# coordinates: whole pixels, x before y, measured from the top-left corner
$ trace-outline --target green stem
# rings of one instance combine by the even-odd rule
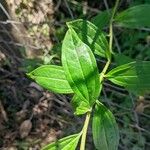
[[[112,50],[113,36],[113,19],[115,15],[117,8],[119,4],[119,0],[116,0],[116,1],[112,14],[110,21],[109,28],[109,33],[110,37],[109,42],[109,49],[112,54],[113,51]]]
[[[113,53],[112,49],[113,39],[113,19],[115,15],[117,8],[119,4],[119,0],[116,0],[116,1],[112,14],[110,21],[109,28],[109,34],[110,38],[109,39],[109,43],[110,57],[107,62],[104,68],[103,69],[103,70],[100,77],[100,82],[102,82],[104,78],[106,72],[109,67],[109,66],[111,62],[111,54]]]
[[[101,84],[103,80],[106,72],[111,62],[111,60],[108,60],[106,64],[101,73],[100,78],[100,82]]]
[[[112,45],[113,39],[113,19],[117,9],[119,2],[119,0],[116,0],[116,1],[112,14],[110,21],[109,30],[110,40],[109,38],[109,43],[110,57],[107,62],[105,66],[102,71],[100,78],[100,82],[102,82],[104,78],[106,72],[111,62]],[[86,117],[84,124],[84,125],[81,132],[82,136],[81,139],[80,150],[85,150],[85,145],[86,141],[87,131],[90,119],[92,108],[91,111],[87,112]]]
[[[87,131],[90,119],[91,114],[91,110],[90,112],[87,112],[86,117],[83,128],[81,132],[82,132],[81,144],[80,145],[80,150],[85,150],[85,145],[86,141]]]

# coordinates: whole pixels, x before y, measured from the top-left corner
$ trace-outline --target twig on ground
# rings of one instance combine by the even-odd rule
[[[7,114],[5,110],[1,101],[0,99],[0,111],[5,122],[8,122],[8,119]]]

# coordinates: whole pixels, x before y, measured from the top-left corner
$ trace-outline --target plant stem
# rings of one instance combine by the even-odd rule
[[[104,78],[106,72],[111,62],[111,54],[113,53],[112,49],[113,39],[113,19],[116,12],[117,8],[119,4],[119,0],[116,0],[116,1],[112,14],[110,21],[109,28],[109,36],[110,36],[109,40],[109,44],[110,56],[110,60],[109,58],[105,66],[102,71],[100,78],[100,82],[102,82]]]
[[[100,78],[100,82],[102,82],[104,78],[106,72],[111,62],[112,47],[113,37],[113,19],[117,9],[119,2],[119,0],[116,0],[116,1],[112,14],[110,21],[109,30],[110,40],[109,38],[109,43],[110,57],[107,62],[105,66],[102,71]],[[82,134],[80,148],[80,150],[85,150],[85,145],[86,141],[87,131],[90,119],[92,108],[91,111],[87,112],[86,117],[84,124],[84,125],[81,132]]]
[[[100,78],[100,83],[103,81],[105,74],[111,62],[111,60],[108,60],[106,64],[101,73]]]
[[[90,112],[87,112],[86,117],[83,128],[81,132],[82,132],[81,144],[80,145],[80,150],[85,150],[85,145],[86,141],[87,131],[90,119],[91,114],[91,110]]]
[[[116,0],[116,1],[112,14],[110,21],[109,28],[109,33],[110,37],[109,42],[109,49],[112,54],[113,51],[112,50],[113,36],[113,19],[115,15],[117,8],[119,4],[119,0]]]

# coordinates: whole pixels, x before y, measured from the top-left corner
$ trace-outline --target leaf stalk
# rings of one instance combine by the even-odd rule
[[[116,0],[116,2],[114,8],[112,12],[112,14],[109,25],[109,36],[110,34],[109,43],[109,49],[111,53],[113,53],[112,49],[113,37],[113,20],[116,12],[119,4],[119,0]]]

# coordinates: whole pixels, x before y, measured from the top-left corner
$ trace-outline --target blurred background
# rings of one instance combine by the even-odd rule
[[[57,139],[72,133],[77,133],[82,128],[84,117],[79,118],[73,115],[73,111],[70,102],[72,95],[60,95],[49,92],[39,86],[34,82],[27,78],[26,73],[31,71],[42,64],[56,64],[61,65],[60,55],[61,53],[61,44],[67,29],[66,22],[75,19],[82,18],[90,20],[98,14],[105,10],[111,9],[114,5],[115,1],[107,0],[86,0],[82,1],[78,0],[0,0],[0,150],[40,150],[41,147]],[[102,100],[111,110],[115,116],[120,130],[120,141],[119,150],[149,150],[150,148],[150,95],[140,96],[136,96],[122,88],[114,85],[106,81],[105,84],[102,95]],[[113,48],[116,53],[124,54],[135,60],[150,60],[150,29],[148,28],[133,29],[114,27],[114,41]],[[119,11],[123,10],[129,7],[141,4],[150,4],[150,0],[121,0],[119,7]],[[92,135],[91,130],[88,131],[87,150],[93,149]],[[97,58],[97,62],[99,66],[103,66],[106,63],[104,59]],[[108,27],[102,29],[108,33]],[[111,65],[115,65],[114,61]]]

